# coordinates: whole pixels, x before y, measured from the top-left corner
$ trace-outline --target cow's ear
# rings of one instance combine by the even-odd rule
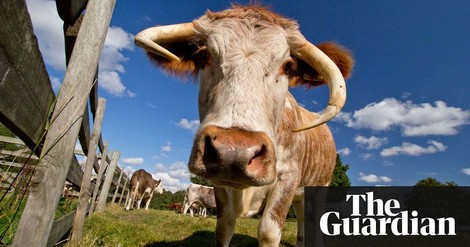
[[[354,60],[349,50],[337,44],[332,42],[323,43],[316,45],[322,51],[337,65],[345,79],[348,79],[351,75],[353,68],[354,64]],[[315,70],[306,63],[299,59],[295,59],[295,65],[290,77],[290,86],[303,85],[309,88],[319,86],[325,84],[324,78]]]
[[[151,62],[152,62],[158,67],[162,69],[169,74],[184,79],[188,78],[188,76],[193,76],[197,75],[198,71],[198,67],[195,62],[194,55],[199,49],[197,45],[187,41],[182,42],[176,42],[168,44],[162,45],[162,46],[175,55],[180,58],[181,62],[171,60],[161,56],[155,54],[150,52],[146,52]]]

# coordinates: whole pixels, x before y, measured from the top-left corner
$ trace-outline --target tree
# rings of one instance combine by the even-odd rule
[[[333,173],[332,180],[330,184],[330,186],[337,187],[347,187],[351,186],[351,183],[349,177],[347,176],[347,172],[349,169],[349,165],[343,165],[341,158],[339,154],[337,154],[336,161],[336,165]]]
[[[195,184],[199,184],[201,185],[208,186],[212,187],[213,186],[211,182],[207,179],[205,179],[195,175],[191,175],[190,178],[191,182]]]
[[[436,179],[431,177],[427,177],[429,178],[422,179],[417,182],[415,186],[422,187],[446,187],[444,186],[452,187],[456,187],[458,186],[454,181],[442,183]]]

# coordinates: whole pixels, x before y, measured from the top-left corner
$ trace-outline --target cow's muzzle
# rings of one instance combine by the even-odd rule
[[[272,142],[267,135],[261,132],[252,132],[237,128],[223,128],[215,126],[207,126],[197,135],[195,141],[191,154],[189,164],[189,170],[196,175],[209,179],[216,185],[223,186],[231,186],[237,188],[243,188],[249,186],[260,186],[273,183],[275,179],[275,155]]]

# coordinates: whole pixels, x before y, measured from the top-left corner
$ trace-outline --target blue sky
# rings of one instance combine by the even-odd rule
[[[354,55],[356,64],[352,78],[347,81],[348,99],[343,111],[330,125],[344,163],[350,165],[349,176],[353,185],[412,185],[425,177],[434,177],[443,182],[453,181],[460,185],[470,185],[469,141],[470,137],[470,86],[470,1],[463,1],[371,1],[280,1],[260,1],[282,15],[298,20],[302,33],[313,43],[334,41],[350,49]],[[189,172],[186,166],[194,134],[198,124],[197,101],[198,85],[191,81],[182,81],[166,75],[149,63],[143,51],[133,44],[133,35],[150,26],[188,22],[202,15],[208,9],[216,11],[230,7],[230,1],[126,1],[118,0],[116,5],[100,63],[100,96],[107,99],[103,135],[110,144],[110,149],[122,151],[120,165],[130,172],[142,168],[152,173],[155,178],[163,179],[165,188],[173,191],[185,188],[189,183]],[[27,0],[35,31],[52,81],[56,89],[60,85],[65,71],[61,22],[55,11],[55,1]],[[327,88],[311,89],[296,88],[291,90],[297,100],[309,110],[321,112],[327,100]],[[243,4],[249,1],[232,1]]]

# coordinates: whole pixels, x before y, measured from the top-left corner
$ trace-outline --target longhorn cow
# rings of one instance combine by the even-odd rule
[[[348,50],[334,43],[325,43],[315,46],[300,33],[297,23],[259,6],[234,6],[227,10],[219,12],[207,11],[205,15],[189,23],[152,27],[140,32],[135,38],[136,44],[146,50],[149,57],[158,67],[177,76],[198,76],[200,83],[198,106],[199,106],[200,127],[196,134],[188,165],[191,172],[209,180],[214,184],[217,210],[216,237],[216,246],[229,246],[232,237],[237,217],[251,216],[263,210],[258,229],[259,246],[278,246],[281,239],[281,231],[291,203],[297,212],[297,245],[302,247],[304,236],[304,186],[327,186],[330,182],[335,164],[336,150],[332,134],[325,123],[333,118],[342,108],[346,99],[346,88],[344,79],[349,77],[354,61]],[[310,112],[300,106],[288,91],[289,86],[303,85],[307,87],[313,87],[326,84],[329,88],[329,103],[321,114]]]

